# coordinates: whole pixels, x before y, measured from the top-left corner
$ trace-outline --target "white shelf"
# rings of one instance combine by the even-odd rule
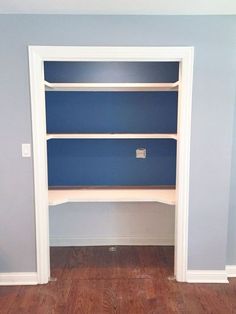
[[[52,83],[45,81],[45,90],[48,91],[104,91],[178,91],[179,81],[172,83]]]
[[[49,205],[53,206],[70,202],[158,202],[170,205],[175,205],[176,201],[176,193],[175,189],[132,189],[111,189],[113,188],[105,189],[94,189],[90,188],[88,189],[57,189],[49,190],[48,195],[49,201]]]
[[[172,139],[177,140],[177,134],[168,134],[152,133],[148,134],[144,133],[140,134],[136,133],[93,133],[95,134],[89,133],[79,133],[75,134],[74,133],[70,134],[47,134],[46,138],[48,139],[46,140],[55,139]]]

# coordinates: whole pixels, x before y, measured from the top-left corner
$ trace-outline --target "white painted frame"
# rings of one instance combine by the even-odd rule
[[[47,163],[45,103],[44,68],[43,61],[176,61],[180,62],[180,84],[178,100],[179,108],[178,115],[177,175],[176,184],[177,198],[175,220],[175,273],[177,281],[186,282],[188,249],[188,221],[189,199],[189,179],[190,157],[191,115],[193,64],[194,47],[85,47],[81,46],[77,47],[59,46],[29,46],[29,53],[30,80],[31,98],[32,123],[33,143],[33,156],[36,232],[37,264],[38,283],[43,284],[48,282],[50,275],[49,246],[49,223],[48,200]]]

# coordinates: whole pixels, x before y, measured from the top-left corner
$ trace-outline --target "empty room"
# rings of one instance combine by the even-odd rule
[[[0,62],[0,89],[1,99],[0,124],[1,132],[0,175],[0,313],[37,313],[42,314],[59,313],[119,313],[123,314],[160,313],[236,313],[236,53],[236,3],[232,0],[172,2],[150,0],[109,2],[104,0],[88,1],[41,1],[36,3],[26,0],[19,2],[2,0],[0,4],[0,27],[1,37]]]

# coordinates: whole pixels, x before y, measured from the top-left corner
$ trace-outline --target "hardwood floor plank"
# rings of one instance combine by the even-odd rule
[[[17,286],[8,286],[4,287],[0,287],[0,313],[3,314],[8,313],[13,302],[15,302],[15,300],[21,287]]]

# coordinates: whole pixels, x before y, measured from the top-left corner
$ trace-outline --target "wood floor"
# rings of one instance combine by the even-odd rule
[[[199,314],[204,313],[221,314],[236,313],[236,279],[231,279],[229,284],[194,284],[178,283],[169,279],[173,274],[173,247],[117,247],[117,251],[112,251],[107,247],[90,247],[72,248],[51,248],[51,256],[52,276],[58,279],[46,285],[7,287],[0,287],[0,314],[10,313],[19,314],[23,313],[36,314],[87,314],[115,313],[124,314],[155,314],[184,313]]]

